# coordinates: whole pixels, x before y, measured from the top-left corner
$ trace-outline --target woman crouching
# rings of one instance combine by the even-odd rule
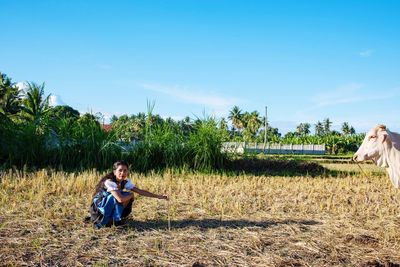
[[[104,176],[97,185],[90,208],[91,220],[97,229],[105,226],[109,226],[113,224],[117,225],[121,224],[121,220],[131,214],[134,197],[133,192],[143,196],[168,200],[168,196],[164,195],[158,195],[138,188],[127,178],[129,169],[128,164],[124,161],[118,161],[113,164],[113,171]]]

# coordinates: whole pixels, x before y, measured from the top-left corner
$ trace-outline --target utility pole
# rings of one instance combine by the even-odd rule
[[[268,128],[267,119],[267,106],[265,106],[265,126],[264,141],[264,151],[267,143],[267,132]]]

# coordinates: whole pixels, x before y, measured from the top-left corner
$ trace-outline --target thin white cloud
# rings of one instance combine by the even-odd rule
[[[29,86],[27,82],[25,81],[21,81],[23,82],[19,82],[14,85],[20,90],[22,95],[25,95]]]
[[[364,85],[356,83],[352,83],[342,86],[341,86],[326,93],[318,94],[311,98],[312,103],[313,102],[314,106],[312,109],[329,106],[334,106],[342,104],[347,104],[359,102],[363,102],[375,100],[381,100],[388,99],[399,96],[399,93],[396,93],[398,89],[393,91],[387,90],[389,91],[382,90],[376,93],[366,91]]]
[[[390,130],[398,132],[400,130],[399,121],[400,121],[397,117],[393,116],[386,116],[386,114],[376,113],[371,113],[367,116],[363,115],[349,115],[341,117],[336,117],[334,121],[343,122],[347,121],[355,128],[357,133],[366,132],[372,128],[379,124],[383,124],[387,126]],[[394,109],[387,113],[390,114],[398,114],[400,111],[399,109]]]
[[[294,112],[292,118],[297,124],[301,122],[310,122],[314,123],[328,117],[334,122],[342,122],[347,121],[355,127],[357,132],[363,131],[379,123],[386,123],[386,121],[381,118],[391,117],[378,113],[370,112],[366,115],[365,111],[371,104],[377,101],[396,99],[400,98],[400,88],[375,90],[367,89],[364,85],[357,83],[352,83],[329,90],[323,90],[327,93],[320,93],[310,97],[310,103],[307,103],[307,107],[298,110]],[[341,110],[344,108],[355,111],[338,117],[338,112],[334,111],[339,109]],[[340,125],[332,125],[332,128],[336,130],[340,130]]]
[[[360,100],[360,95],[356,92],[358,92],[363,88],[362,84],[355,83],[351,83],[346,85],[336,88],[325,93],[321,93],[316,95],[311,98],[311,101],[318,107],[337,105],[339,104],[356,102]]]
[[[198,91],[194,91],[190,89],[177,86],[167,86],[156,84],[139,84],[142,88],[167,95],[174,99],[187,104],[191,104],[200,105],[211,109],[211,110],[215,115],[220,116],[226,115],[227,111],[233,106],[241,102],[239,99],[230,96],[224,97],[216,95],[210,92]]]
[[[62,100],[60,96],[56,95],[50,95],[49,100],[50,107],[51,106],[53,106],[66,105],[64,101]]]
[[[363,51],[362,51],[358,53],[360,57],[365,57],[363,58],[368,57],[369,57],[373,54],[374,50],[370,49],[367,50]]]

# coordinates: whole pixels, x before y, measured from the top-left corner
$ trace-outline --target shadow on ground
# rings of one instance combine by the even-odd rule
[[[222,171],[226,173],[237,174],[268,175],[269,176],[302,176],[306,175],[315,177],[316,176],[321,176],[330,175],[331,171],[325,168],[319,164],[315,162],[301,160],[285,159],[270,159],[248,158],[241,158],[239,159],[233,159],[227,160],[224,164]]]
[[[207,219],[202,219],[200,220],[175,220],[171,221],[171,229],[178,229],[189,228],[194,227],[203,230],[219,228],[227,228],[236,229],[254,227],[263,228],[267,228],[278,225],[297,225],[306,226],[322,224],[320,222],[312,220],[274,220],[260,221],[238,220],[229,220]],[[168,222],[165,220],[153,220],[145,221],[127,220],[123,228],[132,230],[133,229],[137,231],[160,230],[168,230]]]
[[[291,177],[298,176],[321,177],[340,177],[356,175],[360,175],[360,170],[355,171],[344,168],[341,170],[334,170],[326,168],[320,164],[320,162],[313,161],[309,159],[277,158],[267,158],[245,157],[243,158],[229,159],[225,161],[223,166],[219,171],[224,174],[231,176],[243,174],[258,176],[287,176]],[[379,173],[374,173],[374,175],[383,175]],[[346,163],[350,165],[353,163]]]

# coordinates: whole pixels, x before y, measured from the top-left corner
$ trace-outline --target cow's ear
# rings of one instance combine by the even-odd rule
[[[386,133],[385,132],[382,136],[382,143],[383,143],[387,140],[388,134]]]

